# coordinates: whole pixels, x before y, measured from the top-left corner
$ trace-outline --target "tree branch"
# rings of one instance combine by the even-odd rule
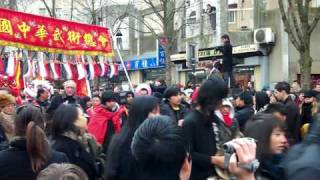
[[[162,22],[163,22],[164,17],[160,14],[160,12],[155,6],[152,2],[151,0],[143,0],[146,4],[150,6],[153,12],[159,17]]]
[[[304,36],[302,31],[301,30],[301,26],[298,22],[297,17],[298,19],[297,15],[298,17],[297,11],[298,11],[294,4],[293,4],[291,0],[288,0],[289,7],[288,12],[289,15],[288,20],[289,22],[289,18],[291,18],[293,22],[293,29],[295,29],[295,32],[297,36],[299,41],[302,43],[304,39],[304,37],[302,36]]]
[[[288,18],[285,11],[284,7],[283,0],[278,0],[278,3],[280,11],[282,17],[283,23],[285,27],[285,31],[287,32],[290,39],[292,43],[296,48],[297,50],[301,50],[302,48],[300,44],[299,44],[292,31],[289,23]]]
[[[53,18],[52,10],[51,12],[50,8],[46,2],[46,0],[42,0],[42,1],[44,4],[51,18],[52,16]]]
[[[318,7],[316,11],[316,13],[315,17],[310,26],[308,30],[308,34],[309,32],[311,34],[314,30],[318,23],[320,19],[320,7]]]

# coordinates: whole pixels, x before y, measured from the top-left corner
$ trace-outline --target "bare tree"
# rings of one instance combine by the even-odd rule
[[[179,1],[180,6],[177,7],[177,0],[160,0],[156,1],[150,0],[142,0],[143,3],[148,6],[151,11],[151,13],[156,15],[158,19],[157,20],[151,19],[153,23],[160,25],[160,30],[162,33],[158,33],[159,30],[153,28],[150,24],[143,20],[142,22],[144,26],[148,29],[153,36],[164,43],[164,47],[166,54],[166,72],[165,76],[167,84],[172,84],[172,79],[171,72],[173,65],[169,57],[174,53],[174,48],[178,39],[178,33],[185,24],[181,25],[181,27],[175,28],[174,23],[174,18],[177,13],[181,12],[185,6],[185,1]]]
[[[56,17],[56,0],[51,0],[52,4],[51,2],[51,7],[53,8],[50,8],[47,2],[45,1],[47,0],[42,0],[42,1],[46,8],[48,12],[50,17]]]
[[[97,19],[99,10],[103,7],[107,5],[108,0],[75,0],[75,4],[76,3],[85,11],[79,11],[78,9],[79,13],[80,13],[84,15],[88,15],[89,14],[91,18],[91,24],[98,24]]]
[[[310,7],[312,0],[278,0],[278,2],[284,26],[290,40],[299,53],[300,57],[299,61],[301,77],[302,87],[306,89],[310,88],[311,72],[311,68],[313,59],[310,53],[310,42],[311,36],[320,19],[320,7]]]

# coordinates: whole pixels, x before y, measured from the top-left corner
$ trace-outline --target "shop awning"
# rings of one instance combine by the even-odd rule
[[[255,56],[259,56],[263,55],[260,48],[258,44],[247,44],[249,45],[234,46],[233,49],[233,54],[235,58],[243,58]],[[222,57],[222,53],[213,48],[209,48],[205,49],[200,49],[198,52],[198,56],[200,61],[203,60],[207,60],[211,58],[220,58]],[[185,52],[183,53],[175,54],[170,56],[172,62],[177,63],[179,63],[179,61],[184,61],[186,60],[186,56]]]

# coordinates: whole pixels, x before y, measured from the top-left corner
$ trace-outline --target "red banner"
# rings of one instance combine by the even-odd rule
[[[12,46],[37,51],[42,51],[54,53],[61,53],[71,55],[89,55],[96,56],[94,55],[112,56],[113,54],[110,35],[108,29],[102,27],[61,20],[45,17],[19,12],[9,10],[0,8],[0,45],[5,46]]]

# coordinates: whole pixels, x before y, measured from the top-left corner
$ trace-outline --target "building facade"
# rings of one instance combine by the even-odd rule
[[[282,80],[290,82],[299,78],[300,71],[298,62],[299,58],[298,53],[288,38],[287,34],[284,30],[278,5],[278,0],[228,0],[228,17],[222,20],[219,14],[219,1],[209,1],[209,3],[204,0],[193,0],[194,6],[190,6],[190,10],[186,9],[185,17],[190,18],[185,21],[189,22],[186,27],[186,33],[182,32],[178,47],[178,53],[171,57],[172,61],[175,63],[179,73],[179,81],[185,83],[190,80],[190,75],[191,69],[186,66],[186,57],[185,52],[186,42],[194,42],[198,45],[199,51],[199,61],[196,74],[204,74],[205,65],[213,60],[221,58],[220,52],[215,52],[214,47],[220,45],[218,32],[220,24],[227,24],[227,30],[234,48],[234,57],[237,63],[235,67],[235,79],[240,86],[245,86],[250,80],[258,91],[264,87],[273,87],[275,83]],[[316,50],[320,41],[320,25],[318,25],[313,33],[311,40],[311,55],[314,60],[312,66],[313,82],[320,78],[320,62],[318,57],[320,52]],[[269,42],[257,42],[257,37],[259,40],[259,30],[275,38],[271,38]],[[319,0],[313,0],[312,7],[319,7]]]

